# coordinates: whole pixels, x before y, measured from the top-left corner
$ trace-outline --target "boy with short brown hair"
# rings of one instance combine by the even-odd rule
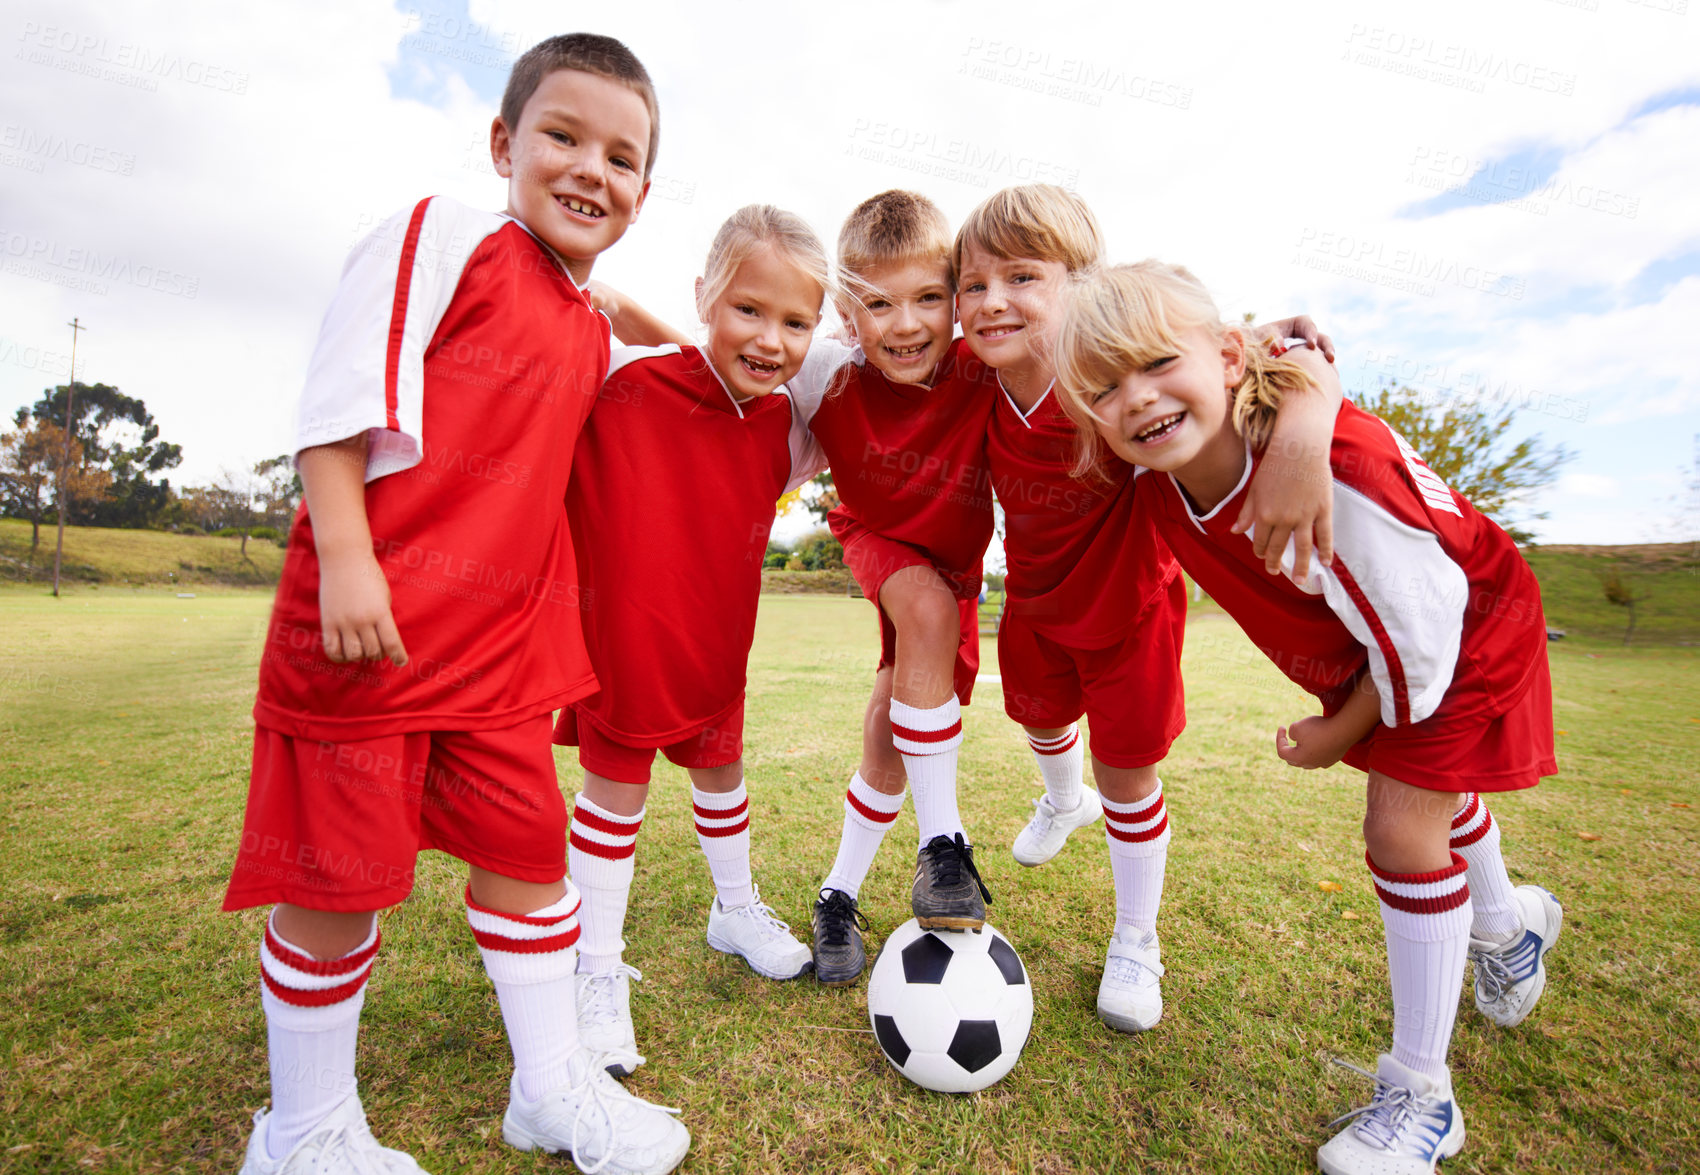
[[[350,256],[311,361],[294,447],[305,490],[262,656],[248,812],[224,908],[275,904],[260,950],[272,1080],[272,1111],[257,1113],[244,1173],[419,1171],[409,1155],[376,1144],[355,1091],[355,1043],[366,981],[381,944],[375,914],[409,895],[417,851],[438,848],[469,863],[466,914],[497,992],[515,1061],[503,1138],[521,1150],[574,1151],[575,1161],[611,1172],[667,1172],[683,1158],[690,1136],[665,1110],[627,1095],[577,1043],[573,981],[578,894],[565,875],[566,818],[550,747],[551,712],[597,688],[583,644],[576,565],[564,505],[571,451],[609,366],[608,326],[580,290],[597,256],[617,241],[642,209],[656,142],[654,91],[639,61],[614,39],[579,33],[542,42],[518,61],[491,132],[492,161],[509,186],[505,215],[430,197],[383,225]]]

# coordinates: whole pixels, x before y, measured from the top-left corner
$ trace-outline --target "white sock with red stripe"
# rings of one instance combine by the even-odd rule
[[[1471,920],[1471,905],[1467,863],[1455,852],[1450,867],[1433,873],[1397,874],[1381,869],[1365,854],[1373,876],[1385,930],[1394,1013],[1392,1057],[1403,1065],[1441,1080],[1447,1074],[1446,1055],[1454,1023],[1467,953]]]
[[[748,905],[754,897],[750,860],[749,808],[745,783],[741,781],[734,790],[723,793],[704,792],[693,785],[691,791],[697,835],[703,854],[707,859],[722,909],[730,909]]]
[[[375,917],[369,935],[354,951],[334,959],[320,960],[279,936],[274,928],[275,912],[267,923],[261,945],[262,1004],[267,1023],[272,1103],[265,1136],[270,1159],[281,1160],[356,1088],[355,1065],[358,1024],[368,977],[380,943]]]
[[[965,832],[957,806],[956,781],[958,750],[962,741],[960,701],[953,695],[940,705],[923,709],[892,699],[889,712],[895,748],[901,753],[913,796],[921,847],[937,835],[952,836]]]
[[[560,901],[526,915],[501,913],[476,904],[468,886],[465,896],[467,915],[487,971],[495,987],[514,1058],[522,1096],[532,1101],[570,1080],[569,1060],[578,1046],[574,975],[580,895],[570,880]]]
[[[1142,931],[1154,931],[1166,872],[1166,854],[1171,837],[1161,781],[1153,793],[1133,803],[1117,803],[1101,797],[1105,816],[1106,841],[1109,849],[1116,894],[1116,929],[1132,927]]]
[[[1063,734],[1050,739],[1039,739],[1029,734],[1028,739],[1053,807],[1060,811],[1072,811],[1083,799],[1084,749],[1077,724],[1071,724]]]
[[[857,770],[850,782],[845,798],[844,817],[838,853],[822,888],[838,889],[855,899],[881,843],[902,809],[906,793],[887,795],[871,788]]]
[[[1450,848],[1467,863],[1473,915],[1472,934],[1476,938],[1504,942],[1522,931],[1522,918],[1513,898],[1513,888],[1501,854],[1500,829],[1477,793],[1468,793],[1464,803],[1452,822]]]
[[[610,972],[621,962],[624,948],[623,930],[635,868],[635,841],[645,814],[643,810],[632,816],[618,816],[580,795],[575,801],[569,837],[568,869],[582,896],[577,970],[587,973]]]

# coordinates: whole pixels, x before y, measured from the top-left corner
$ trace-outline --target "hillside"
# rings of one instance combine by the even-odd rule
[[[162,588],[174,586],[270,586],[278,580],[285,552],[271,540],[249,539],[246,558],[242,557],[240,539],[176,534],[156,531],[75,527],[66,528],[61,580],[70,585]],[[31,559],[29,522],[0,518],[0,582],[19,584],[51,584],[55,535],[51,525],[42,526],[40,545]]]
[[[1628,620],[1627,609],[1608,603],[1601,583],[1614,570],[1637,597],[1634,645],[1700,645],[1700,544],[1696,543],[1620,546],[1550,546],[1531,548],[1524,552],[1540,580],[1549,626],[1578,641],[1621,642]],[[239,539],[130,530],[71,527],[66,532],[64,580],[73,586],[187,587],[265,587],[277,582],[285,552],[269,540],[249,540],[247,558],[241,556]],[[0,518],[0,583],[47,583],[51,578],[53,531],[46,527],[32,566],[29,560],[29,524]],[[763,573],[763,592],[845,595],[849,580],[847,571]],[[1217,611],[1208,600],[1191,605],[1197,611]]]

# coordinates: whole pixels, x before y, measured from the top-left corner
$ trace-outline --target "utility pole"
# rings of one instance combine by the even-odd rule
[[[54,565],[53,595],[56,599],[60,593],[60,578],[64,532],[66,521],[66,485],[74,425],[75,355],[78,334],[87,329],[81,326],[78,317],[74,317],[68,325],[73,329],[73,340],[65,422],[65,438],[59,472],[57,495],[58,514],[57,535]]]

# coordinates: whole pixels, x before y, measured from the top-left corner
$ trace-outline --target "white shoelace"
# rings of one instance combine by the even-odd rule
[[[571,1133],[571,1150],[574,1163],[584,1175],[596,1175],[613,1160],[616,1150],[615,1141],[618,1133],[614,1106],[624,1103],[676,1115],[682,1113],[679,1108],[663,1106],[632,1095],[606,1074],[601,1066],[604,1055],[593,1058],[582,1081],[569,1088],[577,1098],[577,1108]],[[581,1159],[580,1131],[593,1104],[601,1114],[604,1123],[607,1147],[596,1164],[587,1166]]]
[[[635,968],[622,962],[610,971],[590,973],[586,978],[580,990],[580,1015],[588,1018],[597,1025],[605,1025],[619,1019],[619,1010],[616,997],[617,981],[622,975],[630,982],[641,982],[643,974]]]
[[[1334,1063],[1371,1080],[1376,1087],[1370,1103],[1353,1109],[1331,1121],[1327,1126],[1332,1127],[1356,1119],[1356,1133],[1365,1142],[1390,1152],[1398,1150],[1405,1142],[1408,1128],[1428,1110],[1411,1089],[1386,1082],[1380,1076],[1336,1057]]]
[[[313,1159],[313,1172],[352,1172],[356,1175],[390,1175],[388,1159],[382,1152],[381,1146],[368,1130],[349,1125],[336,1131],[325,1141]]]
[[[729,915],[745,917],[757,926],[766,940],[773,940],[783,936],[793,937],[789,924],[778,917],[776,911],[761,900],[759,890],[752,886],[752,899],[749,904],[727,911]]]

